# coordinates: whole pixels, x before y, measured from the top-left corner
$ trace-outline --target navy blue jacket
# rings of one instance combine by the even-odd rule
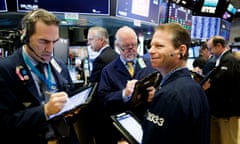
[[[35,84],[32,76],[23,59],[22,52],[22,48],[18,48],[12,55],[0,60],[0,118],[0,129],[1,133],[0,137],[1,141],[6,141],[9,143],[15,143],[15,142],[27,144],[42,144],[46,143],[44,136],[46,128],[49,124],[46,119],[42,102],[41,96],[39,96],[37,88]],[[56,61],[61,68],[61,71],[59,72],[51,65],[52,72],[55,78],[58,85],[59,90],[67,91],[71,89],[72,82],[66,65],[57,60]],[[30,78],[27,80],[21,80],[19,76],[16,73],[16,67],[21,66],[26,72],[26,74],[22,73],[22,75],[26,75]],[[68,129],[68,125],[63,126]],[[59,121],[55,123],[62,122],[64,121]]]
[[[209,135],[210,115],[208,103],[207,98],[202,88],[192,79],[188,69],[186,68],[177,71],[172,74],[165,82],[162,86],[156,93],[154,98],[150,106],[142,125],[143,127],[143,137],[142,144],[209,144]]]
[[[146,66],[145,68],[141,68],[138,62],[135,67],[135,72],[133,77],[131,77],[128,71],[125,66],[122,62],[120,58],[121,57],[118,57],[104,68],[102,72],[101,79],[99,84],[98,95],[97,93],[98,98],[104,105],[106,109],[110,114],[114,114],[122,112],[126,110],[130,110],[129,103],[124,103],[123,99],[122,98],[122,91],[125,87],[128,80],[135,79],[139,80],[156,71],[151,65],[150,60],[146,58],[143,58],[144,62],[145,62]]]

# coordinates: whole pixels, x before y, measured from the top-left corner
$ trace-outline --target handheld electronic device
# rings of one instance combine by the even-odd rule
[[[142,132],[142,127],[138,118],[130,111],[127,111],[116,115],[112,115],[111,118],[113,120],[113,124],[121,133],[126,139],[129,143],[134,144],[140,144],[142,140],[143,130]]]
[[[70,113],[78,108],[79,108],[88,104],[91,100],[93,95],[94,95],[97,85],[97,83],[94,84],[85,86],[78,89],[71,93],[71,95],[68,100],[66,104],[61,111],[55,114],[49,116],[49,120],[56,119],[64,116]]]

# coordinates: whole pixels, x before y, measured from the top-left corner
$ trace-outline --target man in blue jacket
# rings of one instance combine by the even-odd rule
[[[191,39],[188,33],[181,25],[173,23],[165,24],[157,26],[151,42],[151,47],[149,52],[151,59],[152,66],[162,73],[162,80],[159,87],[147,111],[146,116],[143,122],[143,133],[142,144],[209,144],[210,130],[210,115],[207,97],[199,84],[194,81],[186,65],[186,61],[188,56],[188,50],[191,43]]]
[[[59,39],[59,21],[55,15],[43,9],[38,9],[28,13],[22,20],[23,30],[22,38],[24,45],[16,50],[13,54],[5,58],[0,61],[0,118],[1,141],[11,144],[12,143],[37,144],[46,144],[50,142],[57,142],[63,144],[68,143],[75,144],[79,144],[76,133],[75,132],[71,120],[63,117],[55,121],[49,120],[50,116],[61,111],[68,99],[68,93],[74,88],[66,65],[61,61],[52,57],[55,42]],[[38,65],[42,65],[42,70],[38,69]]]

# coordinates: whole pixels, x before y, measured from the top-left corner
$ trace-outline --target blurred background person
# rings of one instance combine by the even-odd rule
[[[193,67],[193,71],[194,71],[200,74],[204,74],[202,72],[203,68],[207,62],[207,61],[210,57],[210,53],[208,49],[207,44],[205,41],[201,46],[199,50],[199,56],[194,59],[196,60],[194,60],[192,65]]]
[[[240,134],[239,128],[240,104],[239,106],[240,100],[239,94],[240,82],[240,66],[238,60],[234,56],[231,51],[228,45],[226,40],[221,36],[213,36],[208,40],[207,44],[211,54],[212,54],[216,57],[216,61],[214,69],[215,71],[206,83],[204,83],[203,88],[204,88],[208,98],[211,112],[211,144],[236,144],[240,143],[240,138],[239,140]]]
[[[87,37],[88,41],[88,45],[93,51],[98,52],[98,56],[94,59],[92,64],[92,68],[89,81],[93,83],[94,82],[99,82],[100,80],[101,72],[103,68],[104,67],[119,55],[114,51],[114,50],[109,44],[109,35],[106,29],[102,27],[96,26],[94,27],[89,28]]]

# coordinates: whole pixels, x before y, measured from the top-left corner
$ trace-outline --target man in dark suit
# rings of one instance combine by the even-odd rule
[[[112,126],[112,123],[110,119],[110,115],[117,114],[123,112],[127,110],[131,110],[141,119],[148,105],[147,103],[135,109],[131,107],[131,97],[136,81],[141,79],[156,71],[152,67],[149,58],[139,57],[137,51],[138,45],[137,36],[135,32],[132,28],[126,26],[122,26],[116,33],[115,38],[115,44],[119,50],[120,56],[104,67],[101,75],[101,79],[99,83],[99,87],[98,91],[97,98],[99,102],[105,108],[101,114],[102,115],[101,120],[102,121],[98,124],[103,127],[99,129],[102,131],[104,128],[106,133],[100,132],[102,141],[98,143],[104,143],[108,144],[115,143],[120,138],[117,133]],[[134,73],[133,71],[129,72],[127,68],[131,67],[126,64],[130,61],[133,65]]]
[[[109,63],[117,57],[118,55],[114,49],[109,45],[109,35],[106,29],[102,27],[98,26],[94,26],[94,27],[89,28],[87,37],[88,41],[88,45],[92,51],[97,52],[98,54],[96,58],[92,61],[92,68],[91,73],[89,79],[89,83],[99,83],[101,75],[102,69]],[[96,100],[95,102],[95,96],[94,94],[93,99],[87,108],[85,114],[84,118],[85,118],[84,125],[86,125],[86,129],[88,130],[88,134],[91,138],[91,136],[95,137],[96,133],[98,130],[95,120],[99,118],[99,102],[98,104]]]
[[[105,28],[97,26],[93,27],[91,27],[88,31],[88,46],[94,51],[99,53],[97,57],[93,60],[91,73],[89,81],[93,83],[94,82],[99,82],[100,80],[100,78],[103,67],[109,63],[119,55],[114,51],[114,49],[109,46],[109,36],[107,31]]]
[[[237,60],[232,53],[227,44],[227,41],[221,36],[214,36],[208,40],[207,44],[210,51],[216,58],[215,71],[207,82],[203,84],[203,88],[206,89],[206,93],[208,97],[211,113],[211,144],[235,144],[239,143],[239,128],[240,104],[239,106],[240,99],[239,95],[240,81],[240,66]]]
[[[0,134],[1,141],[8,143],[15,143],[15,142],[27,144],[45,144],[52,142],[78,144],[78,139],[71,123],[73,119],[61,118],[55,121],[48,121],[50,116],[59,112],[65,105],[68,99],[68,92],[73,89],[72,82],[66,65],[59,60],[52,57],[52,54],[55,42],[59,39],[59,21],[55,15],[43,9],[37,9],[27,14],[22,21],[23,31],[22,38],[24,45],[16,50],[13,54],[5,58],[0,61],[0,115],[1,119],[0,122],[1,136]],[[42,70],[37,69],[37,65],[42,65]]]

